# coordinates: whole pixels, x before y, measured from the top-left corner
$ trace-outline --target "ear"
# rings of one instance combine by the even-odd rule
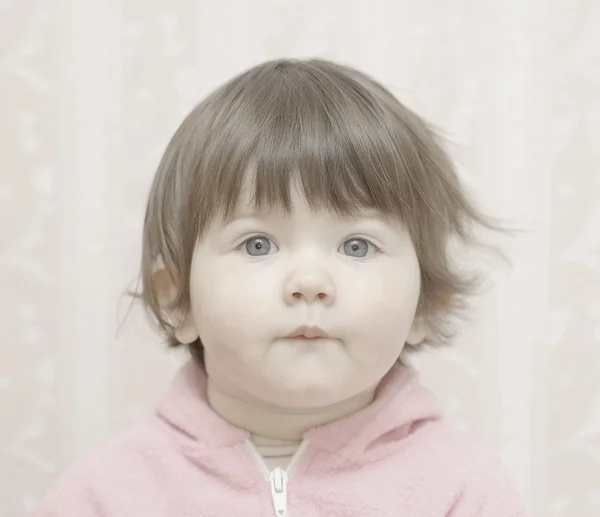
[[[173,326],[176,339],[181,343],[186,344],[192,343],[199,337],[190,310],[186,315],[178,310],[166,310],[167,319]],[[152,273],[152,286],[161,307],[169,307],[177,295],[177,287],[171,276],[165,267],[160,267]]]
[[[190,344],[196,341],[199,337],[199,335],[192,317],[189,311],[182,319],[182,320],[175,328],[175,336],[180,343],[185,344]]]
[[[412,346],[416,346],[420,344],[424,341],[426,334],[426,325],[423,317],[419,316],[415,316],[412,324],[406,339],[406,343]]]

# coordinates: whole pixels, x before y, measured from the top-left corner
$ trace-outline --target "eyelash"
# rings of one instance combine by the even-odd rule
[[[346,239],[342,242],[338,248],[343,246],[346,242],[353,240],[362,240],[366,242],[368,246],[371,246],[374,250],[372,254],[376,254],[382,251],[381,250],[381,249],[369,239],[366,238],[361,236],[353,236]],[[363,258],[365,257],[360,257]]]
[[[245,238],[234,248],[238,251],[245,252],[245,247],[250,240],[258,238],[263,238],[269,241],[274,244],[278,249],[278,246],[274,243],[274,239],[271,238],[264,234],[254,234]],[[245,254],[249,256],[254,258],[261,257],[259,256],[253,256],[247,253]]]
[[[245,238],[236,246],[236,250],[240,251],[244,251],[245,246],[250,240],[258,238],[263,238],[268,240],[272,243],[278,248],[273,239],[264,234],[257,233],[249,236]],[[368,245],[372,247],[374,251],[370,255],[376,254],[381,252],[381,248],[375,244],[369,239],[358,235],[354,235],[346,238],[342,242],[337,249],[341,247],[347,242],[355,239],[365,241]],[[367,258],[365,257],[354,257],[357,258]]]

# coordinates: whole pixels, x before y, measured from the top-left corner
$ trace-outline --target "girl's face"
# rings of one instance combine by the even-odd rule
[[[257,213],[244,199],[234,218],[227,222],[215,221],[197,246],[192,261],[190,285],[191,312],[176,333],[182,342],[191,342],[199,335],[204,346],[207,374],[216,385],[229,392],[270,406],[296,408],[317,408],[340,402],[376,386],[397,360],[406,342],[416,344],[424,339],[423,330],[414,317],[421,287],[419,265],[410,236],[398,225],[389,223],[377,213],[366,211],[358,217],[346,217],[311,210],[297,188],[293,195],[294,210],[291,216],[276,210]]]

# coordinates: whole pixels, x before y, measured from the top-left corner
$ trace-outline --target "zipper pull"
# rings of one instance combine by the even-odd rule
[[[276,468],[270,473],[269,478],[273,503],[275,510],[276,517],[286,517],[287,513],[287,488],[288,476],[286,471],[280,468]]]

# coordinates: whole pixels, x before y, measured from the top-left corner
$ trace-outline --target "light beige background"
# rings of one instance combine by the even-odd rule
[[[0,354],[0,517],[24,517],[62,469],[151,408],[152,401],[165,387],[183,356],[165,352],[137,309],[119,337],[114,334],[127,302],[118,298],[137,273],[144,202],[151,178],[166,142],[189,109],[214,86],[245,67],[272,57],[318,55],[355,65],[379,78],[403,101],[448,132],[460,172],[488,210],[517,221],[531,231],[508,247],[515,268],[489,274],[498,287],[478,301],[473,320],[454,349],[424,355],[418,360],[429,384],[439,393],[452,420],[495,446],[537,516],[600,517],[600,3],[596,0],[485,0],[255,1],[7,0],[0,2]]]

